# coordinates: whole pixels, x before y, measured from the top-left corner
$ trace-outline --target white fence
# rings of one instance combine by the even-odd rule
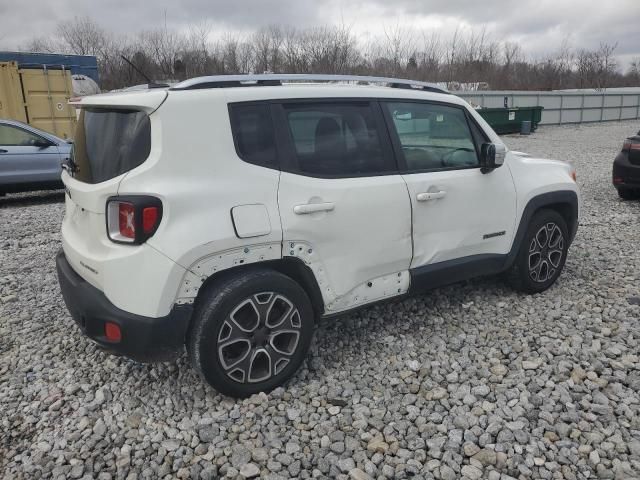
[[[585,92],[548,92],[526,91],[477,91],[473,92],[453,92],[474,105],[489,108],[504,108],[540,106],[544,107],[541,124],[558,124],[592,122],[615,121],[640,118],[640,92],[634,91],[611,91],[600,93],[591,91]]]

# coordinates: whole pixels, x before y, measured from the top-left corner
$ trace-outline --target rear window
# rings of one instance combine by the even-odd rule
[[[389,171],[392,167],[384,154],[381,140],[371,106],[367,103],[322,103],[298,104],[289,103],[285,105],[285,113],[299,169],[303,173],[314,175],[340,176],[371,175]]]
[[[236,104],[230,106],[231,124],[237,153],[240,158],[246,162],[271,168],[278,168],[277,162],[274,129],[268,104]]]
[[[72,157],[77,169],[74,176],[77,180],[87,183],[99,183],[110,179],[129,171],[143,163],[149,155],[151,146],[150,124],[149,117],[143,112],[130,110],[82,109],[75,135]]]

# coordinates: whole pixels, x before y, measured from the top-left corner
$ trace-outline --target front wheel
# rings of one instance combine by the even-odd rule
[[[314,326],[314,313],[306,292],[292,279],[278,272],[268,270],[252,269],[232,274],[205,291],[194,313],[194,323],[187,346],[194,367],[207,382],[221,393],[235,397],[245,397],[261,391],[269,391],[282,384],[294,374],[303,362],[312,338]]]
[[[569,244],[568,230],[565,220],[558,212],[551,210],[541,210],[534,215],[530,223],[514,263],[509,273],[511,283],[515,289],[528,293],[537,293],[548,289],[558,278],[565,264]]]

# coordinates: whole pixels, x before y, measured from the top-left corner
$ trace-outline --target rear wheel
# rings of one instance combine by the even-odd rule
[[[632,200],[638,198],[639,191],[634,189],[624,188],[619,188],[617,189],[619,197],[624,200]]]
[[[314,325],[313,310],[306,292],[292,279],[278,272],[254,269],[233,274],[206,291],[194,314],[194,323],[188,343],[188,348],[193,365],[207,382],[221,393],[235,397],[245,397],[261,391],[268,391],[282,384],[292,376],[303,362],[311,341]]]
[[[511,283],[515,289],[529,293],[537,293],[548,289],[558,278],[564,266],[568,249],[568,230],[565,220],[558,212],[551,210],[541,210],[534,215],[530,223],[513,266],[510,271],[510,277]]]

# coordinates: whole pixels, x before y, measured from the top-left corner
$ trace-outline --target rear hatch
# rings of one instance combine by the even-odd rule
[[[151,114],[165,101],[167,94],[163,89],[151,91],[109,94],[86,97],[73,104],[81,109],[75,134],[70,166],[62,175],[66,193],[66,213],[62,228],[64,251],[74,270],[96,287],[101,288],[103,284],[100,263],[106,259],[128,254],[126,249],[121,249],[107,238],[105,212],[107,198],[117,194],[120,183],[127,173],[159,153],[152,148]]]

